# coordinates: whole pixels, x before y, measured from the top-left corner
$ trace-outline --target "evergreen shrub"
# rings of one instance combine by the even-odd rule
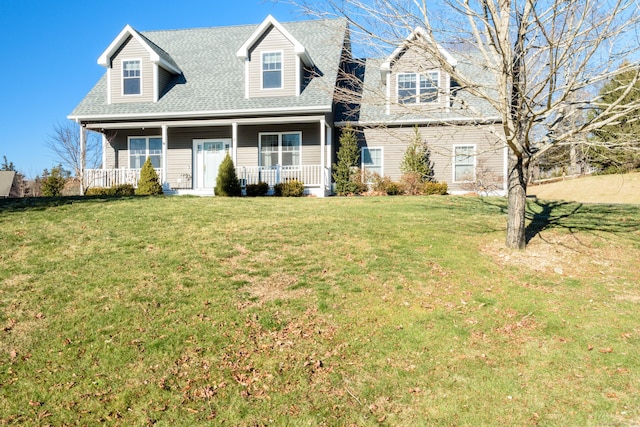
[[[63,169],[60,166],[52,168],[52,169],[50,174],[42,180],[41,185],[41,189],[43,196],[50,197],[58,197],[62,195],[62,191],[64,188],[66,180],[63,174]]]
[[[240,182],[237,176],[234,164],[228,152],[225,157],[219,168],[214,193],[216,196],[227,197],[240,197],[242,192]]]
[[[162,187],[157,173],[154,168],[149,157],[148,157],[145,162],[140,172],[140,178],[138,182],[138,186],[134,193],[137,195],[162,195],[163,193]]]

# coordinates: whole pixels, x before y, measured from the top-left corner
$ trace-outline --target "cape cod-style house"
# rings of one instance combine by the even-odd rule
[[[416,125],[430,147],[435,180],[447,182],[452,192],[463,191],[465,182],[475,179],[479,167],[494,174],[503,191],[507,151],[496,136],[494,126],[499,120],[486,105],[461,91],[454,91],[455,83],[433,62],[413,49],[412,38],[423,36],[419,28],[388,58],[365,60],[361,66],[353,67],[347,21],[343,19],[302,21],[281,23],[270,15],[259,25],[139,32],[127,25],[97,59],[107,72],[68,117],[85,128],[103,134],[102,169],[85,171],[85,186],[107,187],[122,183],[136,184],[141,166],[149,156],[160,177],[166,192],[177,194],[212,194],[219,166],[228,151],[243,185],[264,181],[272,185],[290,178],[304,182],[306,192],[322,197],[332,192],[331,168],[337,149],[339,128],[349,123],[361,130],[361,167],[398,180],[400,176],[400,162]],[[351,66],[360,81],[358,100],[351,103],[349,114],[338,96],[342,73]],[[472,63],[459,63],[455,66],[473,67]]]

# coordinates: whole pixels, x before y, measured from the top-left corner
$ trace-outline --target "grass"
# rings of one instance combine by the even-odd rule
[[[640,204],[640,173],[636,172],[634,173],[588,176],[535,186],[529,186],[528,193],[534,194],[539,198],[549,200],[565,200],[586,203],[615,203]]]
[[[500,199],[421,197],[298,199],[160,198],[24,200],[0,203],[0,423],[20,425],[211,425],[633,425],[640,420],[640,321],[639,302],[640,208],[632,206],[585,205],[539,201],[530,203],[529,247],[525,253],[503,250],[506,203]]]

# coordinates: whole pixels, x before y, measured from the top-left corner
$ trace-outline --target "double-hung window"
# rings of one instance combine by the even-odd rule
[[[122,62],[123,78],[123,95],[141,95],[141,60],[125,60]]]
[[[434,102],[438,102],[439,72],[434,71],[425,73],[399,73],[397,79],[397,91],[399,103],[406,104],[421,104]]]
[[[457,182],[473,181],[475,178],[475,147],[472,145],[462,145],[458,146],[454,146],[454,181]]]
[[[369,178],[374,174],[381,176],[383,176],[382,148],[379,147],[375,148],[363,147],[361,153],[361,167],[364,172],[366,177]]]
[[[260,166],[270,167],[278,165],[300,167],[301,165],[301,144],[302,136],[300,132],[292,132],[288,133],[260,133]]]
[[[148,157],[149,157],[154,168],[162,168],[162,137],[129,137],[129,167],[132,169],[140,169]]]
[[[262,89],[278,89],[282,88],[282,52],[262,52]]]

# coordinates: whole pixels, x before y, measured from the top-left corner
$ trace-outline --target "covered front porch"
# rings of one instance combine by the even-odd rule
[[[297,116],[229,119],[213,119],[134,123],[130,122],[86,124],[87,129],[100,131],[103,135],[103,169],[85,170],[83,183],[86,187],[109,187],[122,184],[137,186],[141,167],[146,158],[150,158],[167,194],[212,194],[220,164],[227,153],[232,157],[241,186],[265,182],[271,187],[279,183],[295,179],[304,183],[306,193],[322,197],[331,193],[332,130],[324,115],[318,116]]]

